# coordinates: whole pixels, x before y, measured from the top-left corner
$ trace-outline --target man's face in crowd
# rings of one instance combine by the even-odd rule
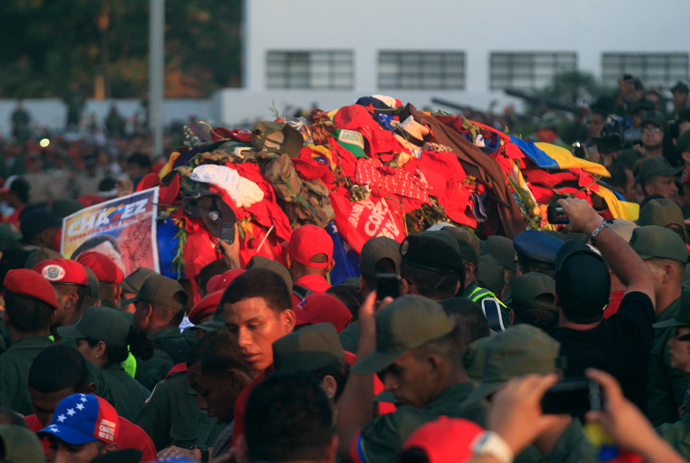
[[[50,423],[55,409],[60,401],[66,397],[75,393],[74,388],[70,387],[62,390],[50,393],[41,393],[29,386],[29,390],[32,404],[36,416],[41,424],[46,428]]]
[[[651,123],[645,123],[641,130],[641,135],[642,145],[647,149],[657,149],[661,147],[663,142],[664,132],[663,128]]]
[[[635,188],[635,180],[632,171],[629,169],[625,169],[626,177],[626,182],[623,193],[624,198],[628,201],[635,202],[636,197]]]
[[[133,320],[133,325],[135,329],[140,330],[147,330],[149,323],[149,313],[152,309],[151,304],[145,301],[136,301],[134,305],[135,305],[135,310]]]
[[[125,312],[131,313],[135,313],[136,308],[135,303],[129,303],[131,304],[123,305],[121,303],[121,309]],[[121,296],[121,300],[127,300],[133,298],[138,294],[136,293],[132,293],[123,291]]]
[[[645,184],[645,195],[658,194],[672,201],[677,201],[678,195],[678,189],[675,183],[675,178],[672,176],[661,176],[657,175],[650,178]]]
[[[401,404],[411,405],[417,408],[421,408],[433,399],[433,389],[434,385],[431,381],[429,366],[426,361],[420,359],[415,355],[414,350],[408,350],[401,356],[394,363],[384,370],[383,380],[386,390],[391,392]]]
[[[686,371],[690,365],[690,341],[679,341],[677,337],[690,333],[690,326],[677,327],[675,336],[668,341],[669,353],[671,367],[679,370]]]
[[[201,372],[201,362],[197,362],[188,369],[188,380],[191,386],[197,393],[197,407],[201,410],[206,410],[209,416],[216,419],[218,423],[224,422],[227,423],[231,422],[234,416],[234,407],[239,391],[236,385],[226,377],[220,376],[206,375]]]
[[[272,346],[273,342],[292,331],[294,327],[294,312],[289,309],[283,310],[280,314],[268,306],[265,300],[261,297],[253,297],[234,303],[225,303],[223,307],[223,315],[226,326],[231,335],[241,349],[242,354],[254,372],[262,372],[273,364],[273,353]]]
[[[660,101],[659,99],[659,95],[655,93],[648,93],[645,95],[645,99],[646,99],[654,104],[655,109],[658,110],[659,108]]]
[[[109,258],[125,273],[125,265],[121,255],[117,251],[114,247],[112,243],[108,241],[104,241],[104,242],[93,248],[90,250],[92,251],[101,253],[105,255]]]
[[[600,136],[602,130],[604,126],[605,119],[603,115],[596,113],[592,113],[588,120],[588,134],[590,138],[594,138]]]
[[[682,109],[686,107],[688,102],[689,94],[680,90],[675,90],[671,93],[673,93],[673,104],[676,109]]]
[[[100,441],[94,441],[89,443],[77,445],[65,442],[58,438],[51,435],[49,436],[50,446],[48,460],[57,463],[88,463],[93,459],[103,453],[104,444]]]

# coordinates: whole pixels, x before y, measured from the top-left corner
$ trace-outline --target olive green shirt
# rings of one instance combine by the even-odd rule
[[[690,459],[690,417],[687,412],[686,412],[680,420],[674,423],[667,423],[663,424],[656,429],[657,433],[678,452],[681,456],[687,460]]]
[[[396,462],[404,442],[412,432],[424,424],[444,415],[453,418],[464,418],[485,427],[486,411],[486,405],[483,400],[466,406],[462,405],[476,387],[469,381],[452,385],[446,389],[430,403],[421,408],[405,405],[399,406],[395,412],[382,415],[376,418],[363,427],[357,441],[356,446],[363,463],[387,462]]]
[[[648,417],[654,426],[659,426],[664,423],[675,423],[679,418],[678,410],[683,403],[684,397],[689,385],[688,375],[684,372],[671,367],[669,353],[668,342],[675,334],[677,328],[672,327],[668,328],[654,328],[654,338],[649,367],[649,373],[648,396],[649,400]],[[676,318],[680,310],[680,297],[667,307],[656,319],[656,323]]]
[[[26,416],[34,413],[28,388],[28,377],[30,368],[36,356],[44,349],[55,344],[48,336],[37,336],[24,338],[11,345],[0,357],[0,405]],[[57,370],[56,375],[61,374]]]
[[[186,372],[180,372],[172,375],[167,379],[157,384],[150,396],[146,401],[136,421],[152,439],[157,451],[172,445],[184,448],[188,448],[194,444],[212,446],[219,435],[226,426],[222,424],[216,424],[215,420],[197,408],[197,402],[196,393],[189,385]]]
[[[114,406],[119,416],[121,416],[132,422],[136,420],[146,400],[150,394],[148,390],[126,372],[121,364],[111,364],[102,368],[104,380],[104,390],[102,397]]]
[[[165,378],[173,366],[178,363],[186,362],[190,349],[189,345],[186,340],[182,337],[178,328],[169,328],[149,336],[155,343],[154,353],[152,359],[146,360],[137,357],[137,367],[135,377],[145,388],[150,390],[154,388],[157,383]]]

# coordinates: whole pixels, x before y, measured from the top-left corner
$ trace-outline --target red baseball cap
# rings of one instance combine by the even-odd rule
[[[42,301],[57,309],[58,304],[55,292],[50,283],[38,272],[30,269],[12,269],[6,275],[3,284],[6,289],[18,294],[33,297]]]
[[[348,322],[353,318],[352,314],[342,302],[335,297],[329,294],[316,293],[307,296],[295,307],[296,323],[298,325],[324,323],[331,323],[336,329],[338,333],[344,330]]]
[[[227,271],[220,275],[216,275],[210,279],[206,285],[206,290],[210,293],[223,290],[229,286],[232,281],[247,270],[243,269],[232,269]]]
[[[76,260],[84,266],[90,268],[94,273],[100,283],[120,284],[125,279],[122,270],[108,257],[103,253],[91,251],[87,251],[80,254]]]
[[[217,291],[209,293],[194,305],[188,315],[189,320],[195,325],[199,324],[202,318],[210,314],[213,314],[216,310],[224,292],[224,288]]]
[[[88,285],[88,277],[84,267],[80,262],[62,258],[55,258],[42,261],[36,264],[32,269],[40,274],[51,283],[67,284]]]
[[[288,253],[291,259],[306,266],[316,268],[327,268],[332,261],[333,247],[334,247],[332,239],[325,230],[314,225],[309,224],[302,226],[293,232],[290,240],[287,246]],[[313,257],[318,254],[325,254],[328,258],[325,263],[321,263],[312,261]]]
[[[482,434],[485,430],[475,423],[464,419],[441,416],[441,417],[422,426],[412,433],[404,443],[403,449],[418,448],[424,450],[427,455],[429,463],[443,463],[451,461],[459,463],[467,461],[473,456],[472,445],[478,436]]]

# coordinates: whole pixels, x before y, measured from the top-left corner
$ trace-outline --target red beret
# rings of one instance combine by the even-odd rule
[[[57,310],[58,304],[55,292],[51,284],[36,271],[28,269],[12,269],[6,275],[3,284],[6,289],[18,294],[33,297],[46,303]]]
[[[225,290],[220,290],[208,294],[194,305],[188,316],[189,320],[195,325],[199,323],[203,317],[215,312]]]
[[[109,257],[102,253],[91,251],[86,251],[78,255],[77,261],[86,267],[90,268],[94,273],[100,283],[120,284],[124,280],[124,276],[121,270]]]
[[[84,267],[80,262],[62,258],[55,258],[42,261],[36,264],[32,269],[40,274],[47,280],[52,283],[75,284],[88,286],[88,277]]]
[[[216,275],[209,280],[206,286],[206,289],[209,293],[217,291],[223,290],[229,286],[232,281],[247,270],[241,269],[232,269],[220,275]]]
[[[336,329],[338,333],[344,330],[347,324],[353,317],[351,313],[343,303],[333,296],[328,294],[317,293],[309,295],[297,305],[294,311],[296,316],[296,325],[324,323],[331,323]]]

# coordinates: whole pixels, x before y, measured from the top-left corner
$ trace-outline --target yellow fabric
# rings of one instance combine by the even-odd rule
[[[610,211],[614,218],[618,218],[633,221],[637,220],[639,216],[639,204],[630,202],[622,201],[617,198],[613,192],[606,188],[600,185],[598,195],[603,198],[606,202]]]
[[[575,157],[567,149],[547,143],[538,142],[534,144],[555,161],[557,162],[561,169],[578,168],[593,174],[605,177],[610,177],[610,173],[608,171],[603,165]]]
[[[171,171],[176,160],[180,155],[180,152],[174,152],[172,153],[171,153],[170,157],[166,165],[160,170],[158,174],[161,179]]]

